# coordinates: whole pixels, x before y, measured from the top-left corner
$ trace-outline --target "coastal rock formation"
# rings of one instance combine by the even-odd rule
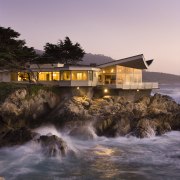
[[[156,94],[151,97],[144,97],[134,102],[129,101],[122,97],[106,97],[97,99],[90,99],[86,97],[79,97],[75,96],[69,97],[62,97],[50,91],[40,90],[34,94],[29,94],[26,89],[20,89],[8,96],[0,106],[0,136],[1,146],[8,145],[22,144],[24,142],[31,140],[35,135],[29,130],[21,129],[25,127],[33,129],[45,124],[53,124],[58,128],[62,130],[67,130],[71,136],[83,139],[94,139],[94,131],[99,136],[104,136],[111,137],[132,135],[141,138],[148,137],[156,135],[160,135],[171,130],[180,130],[180,106],[174,100],[167,96]],[[57,149],[61,149],[61,145],[59,145],[64,143],[56,137],[52,136],[53,137],[43,137],[39,139],[44,148],[47,144],[50,148],[46,152],[51,152],[56,155]],[[29,132],[22,138],[21,134],[25,131]],[[13,141],[11,138],[14,133],[15,138]],[[66,145],[62,153],[66,151]],[[88,128],[91,123],[92,129]],[[22,132],[19,134],[16,132]]]
[[[7,130],[8,131],[2,132],[0,134],[0,147],[9,146],[17,145],[21,145],[33,139],[38,134],[36,133],[31,131],[31,130],[24,127],[23,128]]]
[[[103,118],[95,123],[95,126],[97,130],[97,135],[113,136],[112,137],[119,135],[125,135],[129,134],[134,135],[141,138],[148,137],[155,135],[160,135],[171,130],[180,130],[180,120],[179,116],[180,110],[180,106],[173,100],[169,97],[158,94],[153,95],[155,96],[149,97],[145,97],[141,99],[136,102],[131,102],[121,101],[114,103],[113,107],[117,110],[112,111],[111,115]]]
[[[26,89],[20,89],[18,90],[17,90],[6,98],[6,99],[0,106],[0,123],[4,125],[0,127],[0,133],[5,128],[19,128],[25,126],[38,126],[42,122],[37,120],[39,120],[48,114],[59,102],[59,97],[50,91],[40,90],[35,94],[29,94]]]
[[[58,137],[54,135],[42,135],[44,136],[40,136],[36,141],[36,142],[41,144],[43,151],[43,153],[47,156],[56,156],[60,155],[61,156],[65,156],[67,154],[68,148],[67,144],[66,143],[63,139]]]

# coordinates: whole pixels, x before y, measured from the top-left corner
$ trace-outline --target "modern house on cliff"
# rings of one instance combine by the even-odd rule
[[[37,82],[42,84],[55,85],[62,87],[74,87],[78,88],[83,87],[96,87],[105,91],[112,89],[117,90],[150,90],[158,88],[158,83],[154,82],[142,82],[142,70],[148,69],[148,68],[154,60],[148,60],[146,61],[143,54],[139,55],[130,57],[110,62],[93,67],[91,66],[72,65],[56,64],[31,64],[29,70],[25,70],[17,72],[13,72],[3,71],[0,72],[0,81],[13,82],[28,82],[30,78],[33,82]]]

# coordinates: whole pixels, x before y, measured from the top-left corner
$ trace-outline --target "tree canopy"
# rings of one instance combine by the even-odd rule
[[[25,41],[23,40],[18,39],[20,35],[21,34],[8,27],[9,28],[0,27],[0,67],[3,68],[23,68],[26,63],[30,61],[34,58],[36,57],[36,52],[35,54],[34,48],[30,47],[32,48],[27,47]]]
[[[46,43],[46,44],[44,47],[45,52],[43,56],[42,60],[47,62],[49,61],[53,62],[57,62],[65,64],[75,64],[80,61],[82,61],[83,56],[85,55],[85,51],[81,48],[80,44],[78,43],[73,44],[69,37],[65,37],[64,41],[60,40],[57,44]]]

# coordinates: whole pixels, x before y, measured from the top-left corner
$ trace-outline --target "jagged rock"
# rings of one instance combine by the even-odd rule
[[[0,106],[0,129],[0,133],[25,126],[28,127],[38,127],[43,124],[48,123],[53,124],[61,128],[67,128],[71,133],[80,137],[83,134],[88,137],[88,129],[86,134],[83,126],[90,122],[99,136],[108,136],[112,137],[117,136],[123,136],[131,133],[141,138],[150,136],[151,135],[160,135],[171,130],[180,130],[180,106],[173,100],[170,97],[158,94],[151,97],[144,97],[135,102],[128,101],[123,97],[108,97],[96,99],[90,99],[86,97],[65,97],[63,100],[60,96],[49,91],[39,90],[36,94],[30,95],[26,89],[16,91],[7,98]],[[79,136],[78,133],[78,128],[79,130]]]
[[[1,105],[0,108],[0,113],[4,121],[8,126],[13,128],[16,124],[20,124],[17,127],[22,127],[28,124],[29,125],[35,126],[39,124],[43,123],[44,119],[43,116],[46,116],[59,102],[59,97],[53,93],[48,91],[43,90],[39,90],[37,94],[35,94],[29,95],[26,89],[19,89],[21,90],[17,90],[8,97],[6,99]],[[22,123],[21,119],[25,119],[24,123]],[[26,120],[31,119],[28,121]],[[37,121],[32,121],[35,120]]]
[[[155,133],[156,126],[155,122],[148,119],[141,119],[137,124],[136,130],[135,131],[135,135],[138,137],[142,138],[146,137],[150,137],[155,136],[156,132]]]
[[[68,147],[66,143],[63,139],[58,137],[54,135],[42,135],[44,136],[40,136],[36,141],[36,142],[40,143],[43,149],[43,153],[48,156],[58,156],[56,155],[65,156],[67,153]]]
[[[90,105],[91,104],[87,101],[83,101],[82,104],[84,107],[88,108]]]
[[[31,131],[31,130],[24,127],[25,128],[14,129],[16,130],[12,129],[5,132],[2,132],[0,135],[0,147],[8,146],[19,145],[23,144],[33,139],[37,134],[37,133]]]
[[[159,94],[155,94],[155,95],[151,97],[150,104],[148,107],[148,114],[151,115],[156,115],[171,112],[169,113],[174,112],[178,112],[179,110],[179,106],[173,99],[168,96],[161,95]]]

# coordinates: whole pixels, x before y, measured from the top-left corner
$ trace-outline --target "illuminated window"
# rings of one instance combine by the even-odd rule
[[[82,80],[83,78],[83,74],[81,73],[77,73],[77,80]]]
[[[39,81],[52,81],[52,72],[40,72],[38,76]]]
[[[60,80],[60,73],[58,72],[53,72],[52,76],[53,80],[57,81]]]
[[[69,71],[62,71],[61,74],[61,80],[71,80],[71,72]]]
[[[18,81],[28,81],[29,79],[28,74],[24,72],[18,72]]]
[[[72,80],[87,80],[87,71],[72,71]]]

